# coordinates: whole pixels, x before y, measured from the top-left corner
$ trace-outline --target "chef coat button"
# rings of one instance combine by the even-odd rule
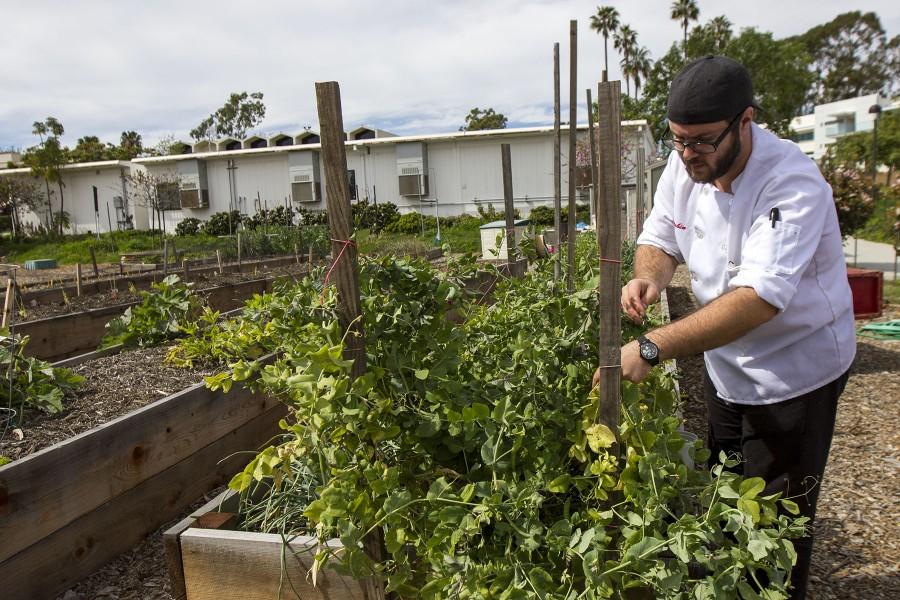
[[[696,235],[698,239],[702,239],[704,236],[703,232],[699,230],[696,230]]]

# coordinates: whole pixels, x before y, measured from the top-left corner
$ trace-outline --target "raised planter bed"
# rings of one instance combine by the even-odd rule
[[[0,578],[3,582],[3,597],[11,600],[52,598],[132,546],[167,521],[175,517],[202,494],[228,480],[252,456],[244,451],[256,449],[278,433],[278,421],[286,412],[282,404],[239,387],[227,394],[209,391],[203,384],[198,384],[0,468]]]
[[[225,598],[240,598],[244,600],[269,600],[285,598],[316,598],[334,600],[363,600],[365,596],[360,581],[337,573],[329,568],[317,575],[315,587],[309,576],[319,546],[316,537],[299,536],[287,541],[279,535],[230,530],[238,507],[238,494],[228,490],[165,532],[164,541],[173,596],[178,600],[219,600]],[[342,547],[339,540],[330,540],[327,547],[336,552]]]

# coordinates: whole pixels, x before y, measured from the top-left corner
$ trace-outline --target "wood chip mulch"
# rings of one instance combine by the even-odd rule
[[[165,364],[164,360],[168,347],[129,350],[116,355],[95,359],[72,368],[74,372],[86,378],[75,398],[64,401],[65,411],[54,416],[34,411],[27,413],[24,420],[17,426],[21,433],[8,429],[0,441],[0,455],[17,460],[48,446],[65,440],[94,427],[202,381],[204,376],[214,374],[214,369],[183,369]]]
[[[847,387],[840,400],[834,437],[825,474],[814,527],[815,540],[808,594],[808,600],[895,600],[900,598],[900,407],[900,342],[857,338],[857,355]],[[702,355],[678,360],[687,430],[706,435],[706,414],[702,384],[703,364]],[[697,307],[686,271],[681,266],[667,292],[673,320],[692,311]],[[900,306],[887,306],[880,321],[900,318]],[[858,328],[869,321],[857,321]]]

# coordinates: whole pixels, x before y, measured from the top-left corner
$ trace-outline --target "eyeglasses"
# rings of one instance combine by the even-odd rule
[[[734,117],[726,128],[722,132],[715,141],[711,142],[699,141],[691,142],[687,142],[670,137],[664,138],[663,142],[666,146],[679,152],[683,152],[689,148],[698,154],[711,154],[717,151],[718,147],[743,114],[743,110]]]

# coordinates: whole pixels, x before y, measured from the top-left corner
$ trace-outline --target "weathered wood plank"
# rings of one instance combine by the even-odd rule
[[[256,449],[278,433],[278,421],[286,412],[285,406],[279,404],[181,461],[104,504],[0,564],[4,600],[38,600],[55,596],[90,574],[118,555],[128,550],[164,523],[178,516],[186,507],[211,489],[227,481],[248,462],[253,454],[241,451]]]
[[[621,372],[620,332],[621,328],[621,250],[622,244],[621,221],[621,137],[620,114],[621,100],[620,81],[600,82],[598,90],[598,113],[599,162],[598,169],[599,209],[597,222],[599,253],[600,334],[599,347],[599,364],[601,368],[599,421],[607,426],[614,432],[618,432]]]
[[[181,548],[188,600],[219,600],[230,598],[243,600],[308,599],[337,600],[364,600],[363,590],[359,581],[338,574],[328,567],[318,574],[313,587],[310,573],[318,547],[316,537],[296,537],[287,546],[280,535],[190,528],[181,535]],[[327,547],[336,552],[341,550],[340,542],[333,540]]]
[[[568,146],[568,203],[567,226],[567,289],[570,294],[575,291],[575,252],[576,230],[576,157],[577,117],[577,20],[570,20],[570,72]]]
[[[553,48],[554,72],[554,153],[553,173],[554,179],[554,225],[555,237],[554,244],[557,254],[557,258],[554,262],[554,278],[557,282],[561,276],[561,266],[558,259],[563,237],[561,229],[561,131],[560,127],[561,115],[560,84],[560,70],[559,43],[555,42]]]
[[[192,387],[20,460],[0,468],[0,561],[5,559],[187,457],[276,405],[276,400],[235,388],[228,395],[208,390],[202,383]]]

